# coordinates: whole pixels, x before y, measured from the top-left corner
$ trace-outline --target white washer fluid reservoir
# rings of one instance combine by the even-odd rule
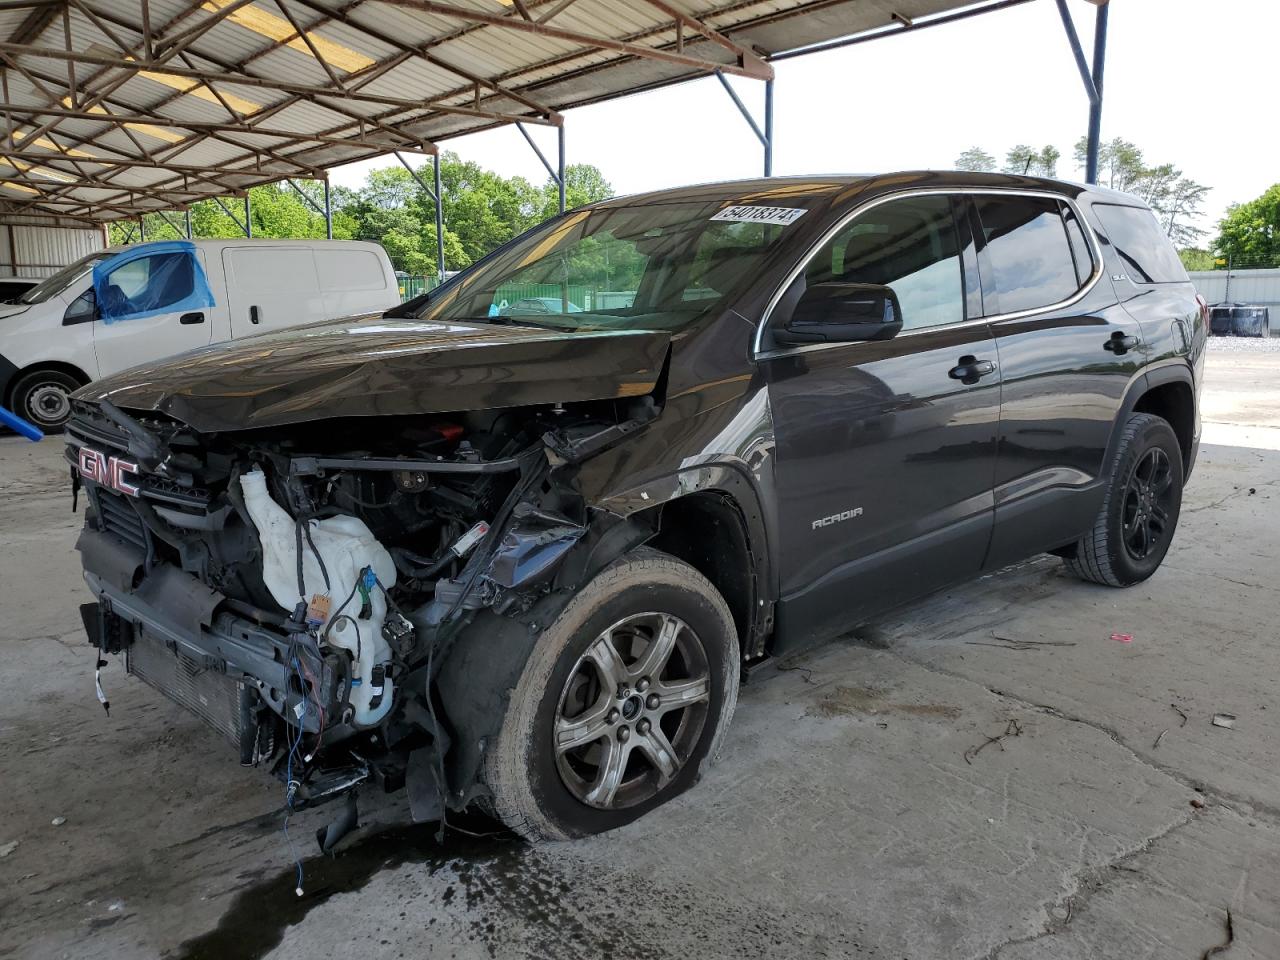
[[[338,610],[367,566],[389,590],[395,584],[396,568],[390,555],[360,518],[343,516],[308,521],[310,542],[303,536],[303,592],[299,597],[297,537],[294,518],[271,498],[263,472],[257,467],[239,477],[246,507],[258,533],[263,553],[264,582],[279,606],[292,613],[300,599],[305,603],[315,594],[330,594],[329,619],[338,618],[328,632],[327,645],[349,651],[352,658],[352,684],[350,696],[356,726],[378,724],[393,704],[393,687],[389,676],[375,684],[374,670],[391,662],[391,651],[381,632],[388,608],[382,590],[375,586],[369,591],[371,618],[358,619],[362,603],[358,591],[340,615]],[[331,587],[327,591],[317,554],[323,559]],[[381,693],[376,707],[370,704]]]

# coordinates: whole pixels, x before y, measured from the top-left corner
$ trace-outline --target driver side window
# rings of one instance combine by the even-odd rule
[[[805,271],[806,287],[829,282],[873,284],[891,287],[899,301],[904,331],[958,322],[965,319],[961,262],[950,198],[943,196],[921,196],[889,201],[867,211],[843,229],[810,261]]]
[[[185,253],[163,253],[139,258],[128,262],[110,272],[105,279],[103,313],[116,319],[131,315],[160,311],[191,296],[194,290],[194,280],[191,257]]]

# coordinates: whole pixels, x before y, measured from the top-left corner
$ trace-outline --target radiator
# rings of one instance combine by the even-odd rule
[[[234,744],[240,744],[239,683],[222,673],[204,668],[202,663],[172,650],[143,630],[136,631],[134,641],[126,650],[126,666],[128,671],[202,719]]]

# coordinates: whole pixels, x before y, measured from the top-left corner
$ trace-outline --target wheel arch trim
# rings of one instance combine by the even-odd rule
[[[741,640],[742,655],[749,659],[762,654],[773,625],[774,610],[778,595],[777,572],[771,549],[773,522],[764,505],[769,502],[759,489],[760,483],[749,466],[739,458],[726,458],[685,466],[671,472],[646,479],[643,483],[603,497],[592,505],[622,518],[655,517],[654,530],[659,530],[662,509],[670,504],[704,494],[717,494],[731,505],[740,523],[747,548],[753,591],[751,625]]]
[[[1173,385],[1182,385],[1187,391],[1191,406],[1190,447],[1182,450],[1184,471],[1188,473],[1193,462],[1197,437],[1196,423],[1198,415],[1194,378],[1191,367],[1183,358],[1168,360],[1148,367],[1134,380],[1125,396],[1123,405],[1114,425],[1108,446],[1106,463],[1110,463],[1119,443],[1125,421],[1138,409],[1142,399],[1158,389]],[[1169,423],[1179,438],[1179,445],[1183,445],[1183,438],[1178,424]]]

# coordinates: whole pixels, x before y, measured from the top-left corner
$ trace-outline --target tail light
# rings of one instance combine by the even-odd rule
[[[1201,294],[1197,293],[1196,300],[1200,308],[1200,314],[1202,323],[1206,331],[1209,329],[1210,319],[1210,311],[1208,303]]]

